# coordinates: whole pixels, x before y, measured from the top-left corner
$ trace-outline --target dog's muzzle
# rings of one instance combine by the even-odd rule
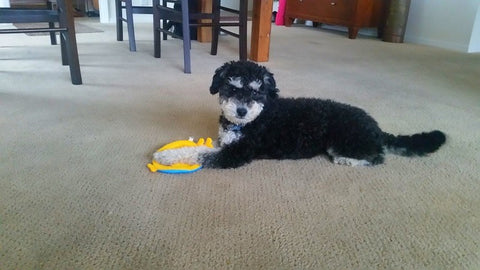
[[[241,125],[246,124],[254,120],[260,114],[263,109],[263,104],[254,101],[248,104],[243,103],[235,99],[231,98],[226,100],[222,100],[221,103],[222,112],[226,119],[235,124],[239,124]]]

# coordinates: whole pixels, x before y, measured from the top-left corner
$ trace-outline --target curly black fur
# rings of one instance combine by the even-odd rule
[[[287,159],[310,158],[320,154],[328,155],[336,163],[351,165],[374,165],[383,163],[385,149],[406,156],[417,155],[421,156],[436,151],[446,140],[444,133],[436,131],[405,136],[396,136],[383,132],[373,118],[361,109],[334,101],[309,98],[279,98],[273,74],[264,67],[248,61],[228,62],[216,70],[210,89],[211,94],[219,94],[222,111],[220,118],[221,131],[219,140],[222,146],[218,151],[206,153],[201,156],[201,162],[205,167],[216,168],[231,168],[238,167],[258,158]],[[249,113],[256,110],[249,119]]]

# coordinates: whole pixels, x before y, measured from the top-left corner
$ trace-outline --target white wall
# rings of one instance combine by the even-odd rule
[[[0,8],[5,7],[10,7],[10,3],[9,0],[0,0]],[[0,27],[3,26],[11,27],[11,24],[10,23],[6,24],[8,23],[0,23]]]
[[[0,7],[10,7],[10,5],[9,0],[0,0]]]
[[[480,39],[479,30],[474,31],[474,23],[480,20],[478,12],[480,4],[480,0],[436,0],[432,1],[424,0],[412,0],[409,15],[405,36],[405,42],[417,43],[439,47],[465,52],[470,51],[471,41],[472,39],[475,47],[476,40]]]
[[[476,19],[474,23],[473,29],[468,52],[480,52],[480,4],[478,8],[477,7],[477,12]]]

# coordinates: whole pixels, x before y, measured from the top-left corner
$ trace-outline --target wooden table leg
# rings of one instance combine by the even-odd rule
[[[211,27],[199,27],[197,31],[197,41],[200,42],[211,42],[212,38],[212,32]],[[207,13],[211,13],[212,11],[212,0],[197,0],[199,1],[199,5],[201,12]]]
[[[269,60],[270,35],[271,31],[271,18],[272,14],[273,0],[253,0],[253,8],[252,29],[251,36],[250,59],[258,62],[265,62]]]

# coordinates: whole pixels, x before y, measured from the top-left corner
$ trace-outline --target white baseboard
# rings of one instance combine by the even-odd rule
[[[406,42],[425,45],[436,47],[463,52],[468,52],[469,48],[468,49],[468,44],[464,44],[452,42],[437,40],[428,39],[419,37],[410,36],[406,35],[404,39],[405,41]]]
[[[359,34],[362,35],[367,36],[371,36],[376,37],[377,35],[377,29],[375,28],[362,28],[359,30]],[[348,28],[343,26],[334,25],[322,24],[321,28],[345,32],[348,32]]]

